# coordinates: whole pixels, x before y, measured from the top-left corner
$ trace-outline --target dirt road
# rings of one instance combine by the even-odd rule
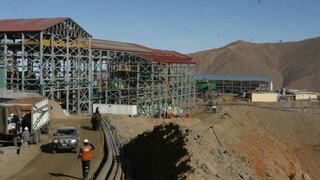
[[[103,157],[103,135],[101,131],[95,132],[91,130],[90,125],[88,118],[72,118],[74,119],[62,120],[54,120],[51,129],[50,134],[42,137],[42,144],[39,151],[39,154],[34,157],[21,171],[8,178],[9,179],[50,179],[82,179],[81,164],[81,160],[77,161],[77,153],[67,152],[60,152],[55,154],[51,154],[50,143],[52,139],[52,134],[57,127],[68,125],[72,125],[76,127],[80,131],[80,135],[81,139],[88,138],[91,143],[95,146],[93,161],[91,163],[91,170],[90,174],[92,175],[98,167]]]

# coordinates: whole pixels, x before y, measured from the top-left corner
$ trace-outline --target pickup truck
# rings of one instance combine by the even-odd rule
[[[54,153],[58,150],[72,150],[76,153],[78,149],[80,144],[79,143],[80,139],[79,134],[76,128],[72,126],[65,126],[67,127],[62,127],[58,128],[56,134],[55,132],[54,137],[52,141],[52,152]]]
[[[50,123],[49,114],[49,108],[48,99],[41,97],[33,97],[31,98],[27,98],[10,100],[0,103],[0,133],[1,137],[7,140],[14,140],[14,137],[18,136],[26,126],[29,130],[31,135],[31,143],[36,144],[40,142],[40,137],[41,133],[49,133],[49,121]]]

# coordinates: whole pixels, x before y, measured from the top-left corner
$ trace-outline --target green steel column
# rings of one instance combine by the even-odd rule
[[[6,89],[6,71],[5,62],[2,62],[1,60],[0,65],[0,89]]]
[[[39,94],[42,96],[46,95],[44,93],[44,89],[45,85],[44,84],[40,84],[39,87]]]

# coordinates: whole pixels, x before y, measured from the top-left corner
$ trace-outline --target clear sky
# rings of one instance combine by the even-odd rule
[[[234,41],[239,40],[243,40],[257,42],[268,42],[291,41],[320,36],[320,0],[0,0],[0,19],[13,18],[65,17],[70,17],[73,19],[96,38],[137,43],[154,48],[176,50],[184,53],[188,53],[207,49],[218,48]]]

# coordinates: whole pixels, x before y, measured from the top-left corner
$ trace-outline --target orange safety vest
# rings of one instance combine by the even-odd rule
[[[82,151],[81,160],[84,161],[92,160],[92,147],[89,145],[85,146],[83,146],[81,147]]]

